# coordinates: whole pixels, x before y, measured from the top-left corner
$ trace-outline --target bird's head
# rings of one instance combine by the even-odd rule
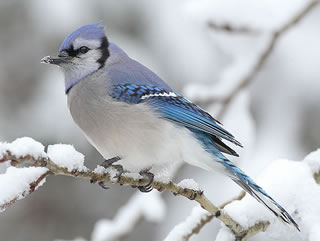
[[[96,24],[90,24],[82,26],[71,33],[63,42],[59,50],[59,54],[55,57],[48,56],[43,58],[41,61],[42,63],[58,65],[64,72],[66,84],[66,91],[72,87],[77,82],[81,79],[103,67],[110,54],[108,48],[109,43],[105,34],[104,27],[100,22]]]

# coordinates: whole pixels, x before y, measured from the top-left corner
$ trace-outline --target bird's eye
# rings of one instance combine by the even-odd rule
[[[89,47],[84,46],[80,47],[78,51],[79,51],[79,53],[85,54],[86,53],[91,49],[87,48]]]

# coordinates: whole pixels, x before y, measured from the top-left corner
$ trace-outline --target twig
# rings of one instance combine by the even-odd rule
[[[285,24],[278,29],[271,33],[270,39],[263,50],[245,76],[242,78],[228,95],[221,99],[216,97],[208,98],[204,101],[198,101],[197,103],[201,105],[209,105],[215,103],[219,103],[224,107],[216,114],[217,119],[222,119],[230,104],[235,97],[239,92],[250,84],[258,72],[259,72],[271,53],[278,41],[280,37],[284,34],[294,26],[316,6],[319,2],[314,0],[307,3],[305,7],[300,11],[291,19]]]
[[[320,171],[315,173],[314,174],[313,176],[317,184],[320,184]]]
[[[219,24],[213,21],[208,21],[208,27],[216,31],[222,32],[226,32],[234,34],[258,34],[259,32],[258,30],[247,28],[249,27],[243,26],[239,26],[241,27],[231,25],[231,24],[226,23],[224,24]]]
[[[185,234],[183,238],[184,241],[188,241],[194,234],[198,234],[202,228],[214,218],[214,215],[210,214],[206,214],[206,215],[201,216],[199,222],[195,222],[196,225],[190,231],[190,232]],[[222,209],[227,205],[230,203],[231,203],[236,200],[240,200],[245,196],[245,192],[243,190],[238,196],[220,205],[219,208]]]
[[[234,201],[238,200],[242,200],[246,194],[244,191],[241,191],[239,195],[235,197],[230,200],[225,202],[218,207],[222,209],[223,209],[223,208]]]
[[[260,232],[262,232],[266,231],[266,230],[270,224],[268,221],[266,222],[259,222],[247,229],[247,232],[246,232],[242,234],[237,234],[235,235],[236,241],[246,241],[251,237]]]

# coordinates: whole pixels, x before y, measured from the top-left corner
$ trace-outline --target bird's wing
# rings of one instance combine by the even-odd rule
[[[211,115],[184,97],[175,92],[154,86],[150,85],[132,84],[121,84],[119,85],[114,85],[110,94],[116,100],[132,104],[146,103],[152,106],[155,111],[163,118],[188,128],[198,130],[209,134],[215,137],[227,140],[241,147],[241,144],[235,139],[233,135],[220,126],[218,121],[214,119]]]

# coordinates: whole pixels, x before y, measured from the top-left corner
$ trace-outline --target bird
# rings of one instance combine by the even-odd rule
[[[99,22],[81,26],[68,35],[61,45],[57,56],[53,57],[49,56],[44,57],[40,62],[59,66],[64,75],[68,107],[74,121],[80,128],[88,140],[105,159],[105,165],[119,164],[125,171],[143,173],[149,176],[151,183],[153,178],[152,173],[169,166],[177,160],[182,160],[192,165],[210,171],[216,171],[228,176],[243,189],[285,223],[294,225],[299,231],[299,226],[286,210],[270,196],[247,175],[229,160],[225,155],[238,156],[236,152],[223,141],[242,147],[241,143],[229,132],[222,127],[221,123],[204,110],[174,90],[162,79],[148,68],[131,58],[119,47],[107,38],[103,24]],[[141,188],[141,192],[150,190]]]

